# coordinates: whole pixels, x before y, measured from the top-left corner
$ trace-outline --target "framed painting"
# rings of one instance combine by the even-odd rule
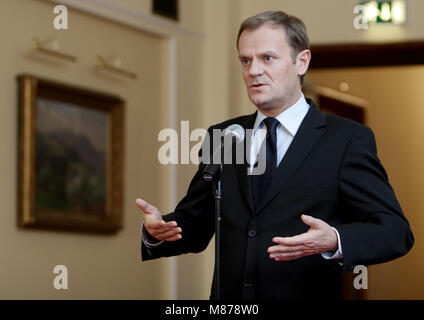
[[[120,97],[39,78],[35,76],[23,74],[17,77],[18,85],[18,226],[22,228],[50,229],[89,232],[112,233],[118,231],[122,226],[123,160],[123,114],[124,102]]]

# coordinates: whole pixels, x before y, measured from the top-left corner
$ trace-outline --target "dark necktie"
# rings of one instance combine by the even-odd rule
[[[257,208],[261,199],[265,193],[266,190],[271,180],[274,175],[277,168],[277,133],[276,129],[279,122],[278,120],[272,117],[267,117],[263,121],[267,128],[266,141],[262,143],[259,153],[263,155],[264,152],[266,152],[266,165],[265,172],[260,175],[252,175],[251,177],[253,198],[254,202],[254,207]],[[261,159],[260,155],[258,155],[258,159]]]

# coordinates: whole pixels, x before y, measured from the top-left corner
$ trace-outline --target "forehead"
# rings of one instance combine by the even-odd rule
[[[283,51],[289,49],[289,45],[287,40],[287,36],[286,32],[283,27],[279,26],[272,26],[268,24],[265,24],[256,29],[248,29],[244,30],[240,36],[239,40],[238,47],[240,53],[245,53],[245,51],[265,51],[269,50],[278,51]]]

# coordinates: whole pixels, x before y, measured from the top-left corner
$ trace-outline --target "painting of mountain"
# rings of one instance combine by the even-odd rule
[[[106,172],[107,168],[106,157],[108,146],[108,113],[80,106],[42,98],[38,98],[36,102],[35,137],[35,207],[39,209],[47,209],[60,210],[66,212],[83,212],[93,215],[104,215],[106,208]]]

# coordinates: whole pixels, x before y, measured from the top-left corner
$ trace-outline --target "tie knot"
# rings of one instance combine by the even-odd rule
[[[269,134],[274,135],[276,135],[276,129],[279,122],[276,118],[272,117],[268,117],[263,120],[267,128]]]

